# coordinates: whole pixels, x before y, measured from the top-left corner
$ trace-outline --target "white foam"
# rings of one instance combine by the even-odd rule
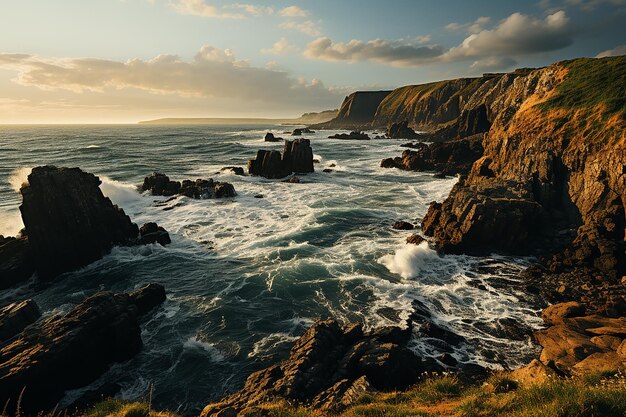
[[[0,214],[0,235],[7,236],[14,236],[24,227],[21,216],[20,212],[16,209],[12,209],[11,211],[5,212]]]
[[[110,198],[113,203],[118,205],[123,208],[131,205],[141,200],[141,196],[137,190],[136,185],[129,184],[114,180],[105,176],[99,176],[102,182],[100,187],[104,195]]]
[[[32,172],[32,167],[21,167],[13,171],[12,171],[9,177],[9,182],[12,190],[19,193],[22,185],[28,182],[28,175]]]
[[[256,357],[265,357],[269,355],[272,355],[276,348],[282,344],[291,343],[299,337],[292,336],[286,333],[274,333],[267,336],[254,343],[252,351],[247,356],[251,358]]]
[[[386,255],[380,258],[379,262],[387,267],[390,272],[395,273],[406,279],[414,278],[418,276],[425,268],[432,269],[432,263],[442,261],[436,252],[428,247],[428,242],[424,241],[418,245],[408,244],[398,250],[393,254]]]
[[[200,340],[199,340],[197,336],[193,336],[186,340],[183,345],[184,349],[198,350],[202,350],[208,353],[211,361],[216,362],[222,362],[225,358],[225,354],[217,348],[214,344]]]

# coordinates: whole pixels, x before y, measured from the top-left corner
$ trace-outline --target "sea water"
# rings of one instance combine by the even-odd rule
[[[32,296],[46,315],[63,313],[98,290],[129,291],[154,281],[164,284],[168,293],[166,302],[142,320],[143,350],[129,361],[113,365],[91,388],[110,381],[122,385],[121,398],[132,399],[148,396],[152,385],[154,405],[186,413],[196,412],[206,404],[242,386],[248,374],[286,357],[293,341],[318,319],[333,318],[345,323],[360,322],[368,329],[391,325],[404,325],[417,301],[428,309],[433,321],[467,339],[451,353],[459,362],[495,368],[520,365],[536,351],[528,337],[511,340],[502,323],[525,329],[540,326],[536,307],[525,295],[516,277],[531,260],[492,255],[488,257],[440,256],[425,243],[407,246],[404,239],[413,232],[394,230],[391,226],[397,219],[419,224],[431,201],[443,201],[457,180],[453,177],[438,179],[431,174],[380,168],[381,159],[400,154],[402,140],[345,141],[326,138],[335,130],[307,134],[316,157],[315,173],[303,175],[300,185],[219,171],[224,166],[245,166],[258,149],[282,150],[282,143],[265,143],[262,136],[268,131],[290,139],[285,126],[123,126],[5,126],[0,128],[0,234],[13,235],[23,227],[19,213],[19,188],[32,167],[47,164],[81,168],[102,178],[101,191],[124,210],[136,224],[155,221],[170,232],[172,245],[115,248],[105,258],[43,286],[34,280],[21,287],[0,292],[1,305]],[[233,183],[238,195],[233,199],[196,200],[180,197],[173,200],[139,193],[136,186],[153,171],[164,173],[174,180],[208,178]],[[421,356],[437,357],[442,353],[440,341],[416,335],[410,346]],[[65,404],[80,395],[82,390],[68,392]]]

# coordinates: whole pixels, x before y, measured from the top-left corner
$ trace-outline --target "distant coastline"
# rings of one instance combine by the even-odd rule
[[[328,122],[337,116],[338,109],[319,112],[306,113],[298,118],[162,118],[151,120],[141,121],[137,124],[168,125],[275,125],[279,124],[286,125],[303,125]]]

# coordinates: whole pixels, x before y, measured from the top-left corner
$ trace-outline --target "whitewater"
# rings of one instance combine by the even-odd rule
[[[142,323],[143,350],[131,360],[114,366],[90,387],[110,381],[122,385],[122,398],[134,399],[148,394],[152,384],[154,406],[180,404],[179,412],[191,412],[239,388],[250,373],[286,357],[292,342],[316,320],[333,317],[345,323],[360,322],[368,328],[405,324],[417,302],[426,307],[436,323],[464,337],[466,342],[450,351],[459,362],[497,368],[520,365],[536,351],[528,337],[513,341],[503,330],[503,323],[526,329],[541,326],[538,310],[515,278],[532,260],[501,256],[479,257],[439,255],[426,244],[408,245],[404,241],[413,231],[394,230],[391,226],[397,219],[419,224],[431,201],[443,201],[458,179],[452,178],[437,179],[431,174],[380,168],[381,159],[400,154],[402,140],[351,141],[327,139],[335,130],[307,134],[315,155],[315,173],[302,176],[300,185],[220,171],[225,166],[245,166],[258,149],[282,149],[283,144],[262,142],[266,131],[289,139],[286,126],[3,126],[0,132],[0,234],[13,235],[21,229],[19,188],[33,166],[48,164],[81,168],[102,178],[101,191],[124,210],[136,224],[153,221],[169,230],[172,245],[115,248],[105,258],[44,285],[32,279],[27,285],[0,293],[1,305],[32,296],[46,315],[62,313],[98,290],[129,291],[153,281],[165,285],[168,300]],[[194,200],[183,197],[172,199],[139,194],[137,187],[153,170],[164,173],[174,180],[208,178],[233,183],[238,195],[234,199]],[[443,351],[438,340],[416,336],[410,346],[420,355],[438,357]],[[66,403],[77,397],[83,389],[67,393]]]

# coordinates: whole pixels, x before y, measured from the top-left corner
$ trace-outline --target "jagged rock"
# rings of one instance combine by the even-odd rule
[[[0,402],[7,404],[9,413],[14,412],[20,392],[26,386],[22,396],[21,406],[24,413],[33,413],[50,410],[63,395],[65,390],[77,388],[88,384],[107,370],[111,363],[127,360],[138,352],[142,345],[138,320],[140,313],[148,310],[162,298],[147,294],[164,291],[161,286],[155,284],[131,294],[116,294],[109,292],[100,292],[88,298],[64,315],[51,317],[26,328],[19,336],[0,348]]]
[[[164,286],[156,283],[151,283],[129,294],[130,302],[136,306],[140,316],[144,315],[151,311],[155,307],[166,301],[166,294]]]
[[[408,126],[408,121],[405,120],[400,122],[394,123],[390,125],[387,131],[386,136],[391,139],[417,139],[421,137],[421,136]]]
[[[456,119],[454,123],[439,130],[427,136],[424,140],[440,142],[463,139],[464,138],[484,133],[489,131],[491,127],[491,123],[488,119],[487,115],[488,111],[485,104],[482,104],[475,108],[463,110],[460,116]]]
[[[557,377],[558,375],[555,371],[538,360],[534,358],[529,364],[512,372],[511,374],[511,378],[519,383],[523,386],[530,386],[536,384],[542,384]]]
[[[229,166],[221,168],[221,171],[228,171],[228,170],[232,171],[235,175],[244,176],[245,176],[245,172],[243,168],[242,167],[232,166]],[[283,140],[280,138],[279,138],[279,139]]]
[[[23,200],[20,210],[34,261],[40,277],[47,277],[83,266],[98,259],[115,245],[132,243],[138,237],[138,228],[123,211],[102,194],[98,177],[82,171],[78,168],[57,168],[53,166],[35,167],[28,177],[28,183],[22,185],[21,192]]]
[[[393,167],[413,171],[438,171],[445,175],[468,174],[472,166],[472,164],[482,156],[483,151],[481,134],[460,140],[448,142],[427,144],[423,143],[417,143],[413,148],[418,150],[405,150],[400,158],[386,159],[381,162],[381,167]]]
[[[613,350],[608,352],[601,352],[593,353],[574,365],[572,369],[573,373],[582,375],[595,373],[618,372],[623,371],[626,367],[626,360],[615,352]]]
[[[431,321],[427,320],[420,325],[419,331],[426,336],[442,340],[450,345],[457,346],[466,341],[462,336],[461,336],[434,323]]]
[[[293,173],[305,173],[314,172],[313,159],[313,152],[308,139],[296,139],[292,141],[285,141],[283,154],[277,151],[273,151],[259,150],[255,159],[249,160],[248,165],[248,170],[251,175],[257,175],[272,179],[283,178]]]
[[[312,128],[329,129],[350,129],[359,128],[372,122],[379,106],[383,101],[392,91],[360,91],[351,94],[345,98],[336,117],[328,122],[321,123],[311,126]]]
[[[619,347],[623,340],[619,337],[608,335],[601,335],[599,336],[590,337],[590,341],[601,349],[603,350],[607,350],[618,351]]]
[[[410,329],[387,328],[366,335],[359,324],[343,328],[335,321],[329,320],[316,323],[301,338],[296,341],[287,360],[252,374],[248,378],[243,389],[215,404],[208,404],[201,413],[202,417],[216,416],[222,410],[232,408],[238,411],[275,398],[283,398],[301,403],[315,404],[315,409],[334,410],[340,409],[364,393],[374,389],[379,390],[403,389],[416,382],[426,365],[405,346],[411,334]]]
[[[568,302],[566,303],[561,303],[549,306],[542,311],[542,318],[545,323],[552,325],[562,324],[564,318],[577,317],[584,315],[585,311],[585,307],[581,304],[577,302]]]
[[[414,225],[408,222],[404,221],[397,221],[392,225],[393,229],[402,230],[412,230],[414,229]]]
[[[139,230],[140,236],[139,240],[139,244],[145,244],[158,243],[164,246],[171,243],[171,240],[168,232],[162,227],[153,222],[150,222],[143,225]]]
[[[226,182],[213,181],[213,179],[206,180],[202,179],[193,180],[183,180],[182,183],[178,181],[171,181],[167,175],[155,172],[145,178],[140,190],[142,192],[150,191],[152,195],[166,196],[183,195],[190,198],[199,199],[206,199],[232,197],[237,196],[233,185]],[[226,167],[229,169],[235,169],[235,173],[237,167]]]
[[[309,133],[309,134],[314,133],[316,133],[308,128],[296,128],[298,129],[294,129],[291,134],[293,136],[300,136],[303,134]]]
[[[32,299],[30,299],[23,301],[10,304],[0,309],[0,342],[7,340],[20,333],[25,328],[36,321],[41,315],[41,313],[37,305]]]
[[[30,245],[26,236],[21,236],[17,238],[11,237],[4,237],[0,235],[0,289],[5,289],[29,279],[35,271],[35,266]]]
[[[267,142],[276,142],[283,141],[284,139],[280,137],[275,137],[273,133],[269,132],[265,134],[264,141]]]
[[[416,233],[412,234],[413,235],[408,236],[406,240],[407,244],[413,244],[418,245],[426,240],[423,237]]]
[[[367,134],[360,131],[353,131],[348,134],[344,133],[328,136],[329,139],[333,139],[354,140],[370,140],[370,138]]]

